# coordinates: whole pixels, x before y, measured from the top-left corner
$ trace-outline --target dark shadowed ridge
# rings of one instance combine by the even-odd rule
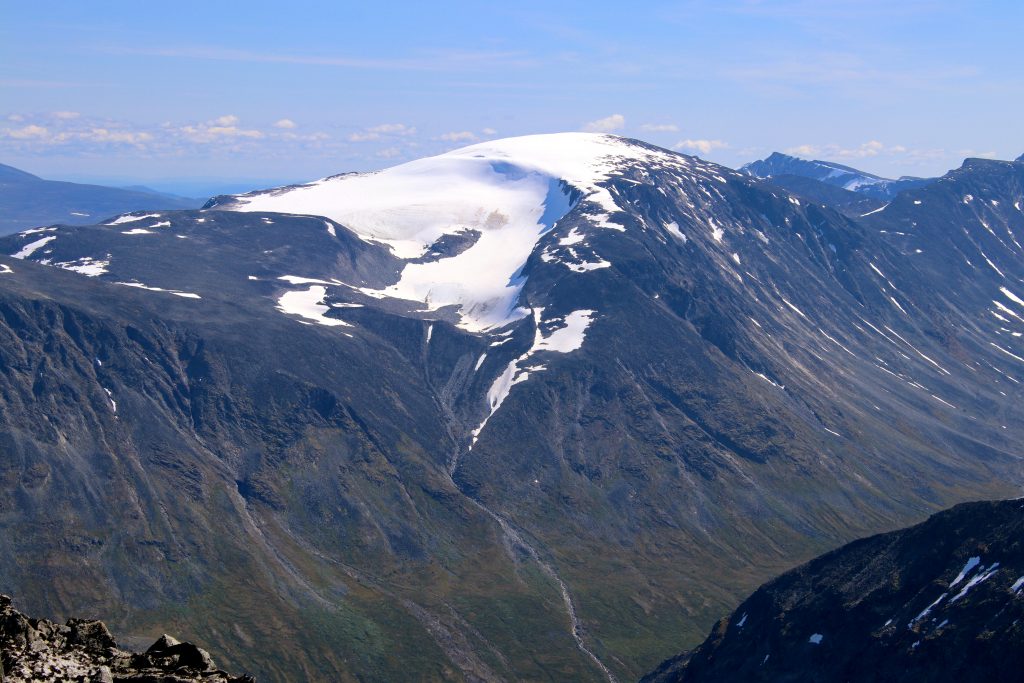
[[[705,643],[667,662],[642,680],[646,683],[700,683],[725,680],[836,683],[847,681],[1019,681],[1024,665],[1024,500],[961,504],[914,527],[857,541],[816,559],[764,585],[715,626]]]
[[[906,190],[922,187],[931,183],[935,179],[906,176],[894,180],[886,178],[845,165],[819,160],[806,160],[776,152],[763,159],[743,165],[740,170],[757,177],[774,179],[779,176],[790,177],[797,176],[810,179],[832,186],[837,187],[879,200],[887,200]]]

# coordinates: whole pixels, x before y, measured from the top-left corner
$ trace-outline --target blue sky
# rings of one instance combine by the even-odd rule
[[[181,187],[184,177],[212,184],[285,182],[384,166],[494,137],[571,130],[604,130],[642,139],[734,166],[777,150],[839,161],[885,175],[941,173],[971,155],[1012,158],[1024,151],[1024,73],[1019,44],[1024,2],[742,0],[614,3],[610,2],[289,2],[66,2],[30,3],[0,0],[0,161],[49,177]]]

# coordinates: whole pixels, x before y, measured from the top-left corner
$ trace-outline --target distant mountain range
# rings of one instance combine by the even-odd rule
[[[895,180],[881,177],[847,166],[820,160],[806,160],[776,152],[763,159],[743,165],[740,170],[756,177],[771,179],[774,183],[805,195],[828,192],[825,188],[814,186],[818,184],[841,189],[883,202],[906,190],[922,187],[934,181],[934,178],[920,178],[905,176]],[[823,195],[833,197],[833,201],[838,201],[841,196],[832,193]],[[848,197],[844,203],[852,203],[855,199]]]
[[[142,186],[122,188],[48,180],[0,163],[0,235],[12,233],[24,229],[55,224],[77,225],[94,223],[105,218],[140,209],[191,209],[200,207],[205,200],[186,198],[158,192]]]
[[[727,681],[814,683],[844,683],[850,681],[890,681],[990,683],[1020,681],[1024,665],[1024,500],[961,504],[914,527],[853,542],[780,576],[757,590],[728,617],[719,621],[701,646],[664,663],[641,683],[709,683]]]
[[[847,190],[809,177],[788,174],[768,177],[762,181],[808,201],[833,208],[851,217],[861,217],[884,206],[888,201],[856,191]]]
[[[852,210],[861,193],[812,178],[819,198],[694,157],[617,136],[575,133],[495,140],[389,168],[214,199],[202,210],[139,209],[82,226],[50,225],[0,237],[0,577],[27,612],[52,615],[104,614],[125,637],[148,638],[169,630],[208,647],[219,662],[274,680],[634,680],[679,651],[699,645],[715,622],[771,577],[854,539],[905,526],[958,502],[1020,495],[1024,425],[1024,162],[971,159],[941,178]],[[948,588],[947,566],[935,566],[935,597]]]

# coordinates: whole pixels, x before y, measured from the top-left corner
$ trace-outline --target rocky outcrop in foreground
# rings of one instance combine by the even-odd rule
[[[988,683],[1021,681],[1024,673],[1024,500],[964,504],[938,514],[914,527],[857,541],[786,573],[758,589],[731,616],[718,622],[703,645],[664,663],[642,683],[695,683],[724,681],[809,683],[911,681],[918,683],[950,681]]]
[[[209,653],[193,644],[179,642],[171,636],[163,635],[143,654],[120,650],[103,621],[71,619],[64,625],[27,617],[14,609],[10,596],[0,595],[0,651],[2,655],[2,673],[0,683],[15,683],[41,681],[78,681],[94,683],[134,682],[139,683],[182,683],[192,681],[202,681],[210,683],[251,683],[255,680],[248,676],[232,676],[216,667]]]

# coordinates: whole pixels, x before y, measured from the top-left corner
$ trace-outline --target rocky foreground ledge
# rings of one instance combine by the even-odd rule
[[[211,683],[254,683],[251,676],[233,676],[216,667],[209,653],[193,644],[179,642],[171,636],[163,635],[144,653],[134,653],[119,649],[105,624],[99,620],[71,619],[61,625],[46,620],[27,617],[14,609],[10,596],[0,595],[0,652],[2,656],[2,671],[0,683],[16,683],[42,681],[77,681],[92,683],[134,682],[139,683],[182,683],[196,681]]]

